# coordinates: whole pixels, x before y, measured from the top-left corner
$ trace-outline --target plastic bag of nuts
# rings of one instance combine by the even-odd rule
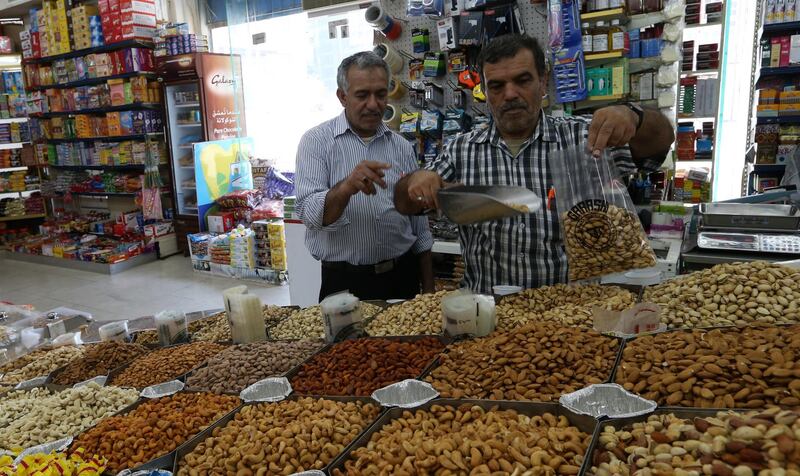
[[[364,430],[371,425],[380,412],[380,408],[375,404],[356,401],[338,401],[326,399],[301,398],[271,403],[246,405],[239,410],[230,422],[213,429],[212,433],[179,461],[177,475],[184,476],[199,474],[226,474],[231,465],[239,470],[237,474],[286,475],[313,469],[321,470],[329,464]]]
[[[435,474],[578,475],[591,439],[591,432],[585,432],[572,425],[565,415],[557,416],[551,413],[529,416],[513,409],[487,408],[469,403],[457,406],[434,403],[427,409],[404,410],[399,418],[392,419],[375,432],[366,446],[355,448],[344,462],[343,468],[334,468],[331,474],[335,476],[350,475],[366,476],[395,474],[400,475]]]
[[[563,327],[550,323],[533,323],[511,331],[496,332],[486,337],[452,344],[441,356],[439,365],[425,378],[445,398],[467,398],[501,400],[539,401],[544,402],[558,399],[561,394],[572,392],[591,384],[609,381],[619,350],[619,340],[602,335],[594,331]]]
[[[187,377],[187,387],[194,390],[206,390],[218,393],[238,393],[250,385],[265,378],[280,375],[290,370],[301,363],[324,345],[321,341],[298,340],[285,342],[265,342],[237,345],[231,347],[211,358],[205,366],[198,369]]]
[[[565,149],[553,162],[557,208],[560,215],[569,270],[570,282],[634,269],[656,266],[656,257],[638,218],[636,210],[624,184],[620,181],[609,152],[604,150],[602,158],[594,158],[584,145]]]
[[[74,451],[82,447],[87,454],[98,454],[108,459],[108,469],[115,474],[126,468],[134,468],[174,450],[181,444],[216,420],[235,409],[240,403],[240,399],[234,396],[205,393],[182,392],[173,395],[145,401],[127,413],[107,418],[101,421],[94,427],[75,438],[69,450]]]
[[[631,424],[622,424],[622,421],[605,423],[592,456],[592,467],[586,474],[596,476],[660,474],[667,475],[692,474],[721,476],[800,475],[800,412],[775,408],[744,413],[720,412],[716,414],[681,416],[663,410]]]
[[[82,356],[72,361],[52,375],[52,383],[58,385],[71,385],[101,375],[106,375],[116,368],[149,351],[144,346],[116,341],[107,341],[92,345]]]
[[[345,341],[334,345],[329,349],[314,356],[301,366],[291,381],[292,388],[299,394],[312,395],[337,395],[369,396],[374,391],[387,385],[407,379],[419,377],[423,371],[444,348],[444,344],[437,337],[424,337],[410,341],[387,338],[365,338]]]
[[[311,307],[295,311],[287,318],[269,329],[269,337],[274,340],[295,339],[325,339],[324,324],[320,306],[316,305]],[[366,319],[372,317],[380,311],[381,307],[365,302],[360,303],[363,318]]]
[[[789,267],[762,261],[722,264],[675,278],[645,289],[644,300],[658,304],[662,310],[662,321],[670,328],[685,328],[745,325],[752,323],[786,324],[800,322],[800,271]]]
[[[171,380],[181,376],[187,373],[203,363],[209,358],[224,350],[225,346],[213,343],[198,342],[167,347],[156,350],[135,360],[110,379],[109,385],[126,386],[142,388]]]
[[[528,289],[520,293],[503,297],[497,306],[498,329],[505,330],[513,329],[531,322],[552,322],[567,326],[573,326],[591,329],[593,325],[593,307],[610,310],[623,311],[633,306],[636,302],[636,295],[619,287],[593,284],[585,285],[570,285],[558,284],[553,286],[545,286],[534,289]]]
[[[626,343],[621,361],[616,373],[616,382],[633,392],[662,405],[710,408],[762,408],[769,405],[800,406],[800,366],[796,363],[797,351],[800,346],[800,324],[795,326],[724,328],[709,330],[675,331],[638,337]]]

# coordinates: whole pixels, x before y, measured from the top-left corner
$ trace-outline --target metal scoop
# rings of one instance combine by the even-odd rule
[[[438,193],[438,198],[441,209],[450,221],[460,225],[464,225],[493,220],[524,214],[533,214],[541,208],[541,198],[529,189],[517,186],[457,186],[445,189],[441,189]]]

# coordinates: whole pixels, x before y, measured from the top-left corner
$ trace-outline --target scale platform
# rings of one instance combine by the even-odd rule
[[[800,236],[797,229],[800,224],[800,209],[793,205],[759,204],[709,203],[700,205],[700,212],[703,218],[702,229],[698,235],[697,242],[698,247],[704,249],[760,253],[789,254],[800,254]]]

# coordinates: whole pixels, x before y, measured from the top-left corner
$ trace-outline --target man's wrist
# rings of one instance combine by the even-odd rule
[[[639,105],[630,103],[623,105],[635,116],[634,120],[636,125],[636,131],[638,132],[642,125],[644,121],[644,110]]]

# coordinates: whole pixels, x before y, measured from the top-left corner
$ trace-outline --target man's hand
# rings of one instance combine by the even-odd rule
[[[599,157],[606,147],[616,147],[623,146],[629,143],[636,134],[639,120],[639,116],[627,106],[610,106],[595,111],[589,129],[588,141],[589,147],[595,157]]]
[[[424,170],[420,170],[413,173],[408,180],[408,196],[411,201],[420,204],[424,204],[425,208],[439,208],[438,197],[438,191],[444,186],[441,178],[436,172]]]
[[[352,196],[362,191],[365,195],[374,195],[378,192],[375,187],[376,184],[385,190],[388,186],[383,179],[385,170],[391,167],[389,164],[381,162],[365,160],[358,164],[353,170],[350,175],[339,184],[343,191]]]

